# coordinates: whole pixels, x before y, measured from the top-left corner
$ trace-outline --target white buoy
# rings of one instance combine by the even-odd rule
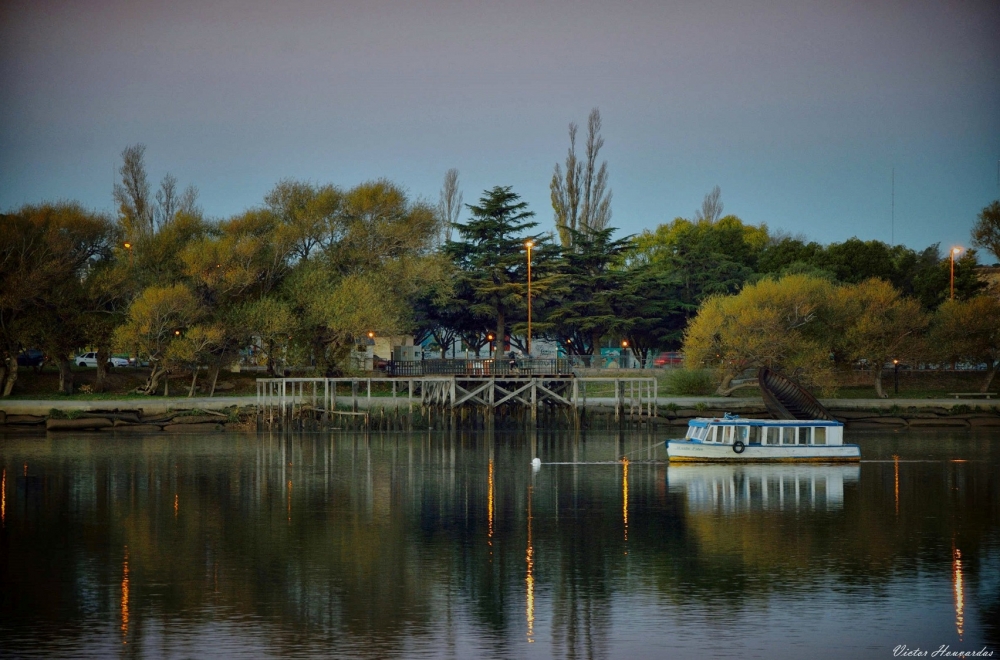
[[[540,468],[541,464],[541,459],[537,457],[532,460],[532,467],[536,470]]]

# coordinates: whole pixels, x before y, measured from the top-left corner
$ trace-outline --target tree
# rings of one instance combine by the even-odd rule
[[[118,171],[122,180],[114,185],[113,196],[119,210],[119,220],[124,230],[125,240],[135,243],[155,233],[159,227],[168,222],[178,213],[201,215],[196,205],[197,190],[189,185],[182,195],[177,194],[177,179],[170,174],[166,174],[154,198],[150,198],[150,188],[144,160],[145,145],[137,144],[126,147],[122,154],[122,164]]]
[[[939,358],[949,361],[965,360],[975,363],[987,363],[987,374],[980,388],[980,392],[987,392],[1000,366],[1000,301],[992,296],[982,295],[966,300],[952,300],[944,302],[934,315],[930,335],[930,345]]]
[[[978,216],[977,220],[972,229],[972,240],[973,244],[986,249],[993,254],[996,259],[1000,262],[1000,200],[995,200],[983,209]]]
[[[701,209],[696,210],[694,219],[696,223],[701,222],[715,223],[722,217],[722,213],[724,206],[720,199],[721,195],[721,189],[717,184],[711,192],[707,193],[704,198]]]
[[[619,317],[624,320],[625,336],[629,343],[629,348],[641,365],[645,366],[652,349],[678,348],[681,344],[688,317],[694,310],[681,301],[679,281],[675,273],[659,270],[648,264],[638,263],[630,266],[624,274],[624,286],[614,301],[614,308]]]
[[[385,335],[399,333],[406,321],[406,310],[398,297],[385,294],[390,288],[382,273],[368,273],[339,276],[316,262],[305,262],[295,269],[285,282],[284,293],[298,322],[294,336],[303,354],[312,356],[321,372],[334,373],[340,370],[351,349],[370,331]]]
[[[446,172],[442,189],[439,196],[438,211],[441,221],[440,245],[452,240],[452,231],[454,226],[458,221],[461,211],[463,196],[458,186],[459,172],[456,168],[452,168]]]
[[[289,256],[295,259],[309,258],[315,248],[329,250],[343,235],[341,208],[343,201],[343,193],[333,185],[318,186],[288,179],[279,182],[265,197],[266,208],[272,213],[277,223],[275,227],[276,237],[281,244],[288,246]]]
[[[647,264],[664,281],[676,282],[674,289],[679,305],[675,306],[673,314],[681,317],[672,321],[671,325],[690,318],[703,302],[711,295],[736,293],[743,284],[752,278],[758,257],[769,243],[767,227],[746,225],[735,216],[726,216],[714,223],[704,221],[695,223],[683,218],[658,226],[655,232],[645,231],[636,238],[636,249],[632,259],[637,263]]]
[[[75,202],[26,207],[0,220],[0,346],[3,362],[0,366],[0,394],[10,395],[17,378],[17,353],[31,345],[44,347],[60,368],[60,391],[72,392],[72,380],[69,353],[85,341],[84,320],[89,308],[83,284],[97,261],[110,257],[111,224],[106,217],[86,211]]]
[[[130,305],[125,323],[117,328],[115,334],[115,344],[122,350],[135,350],[138,358],[145,357],[150,363],[151,371],[146,383],[137,389],[138,393],[150,395],[157,391],[160,379],[166,376],[171,364],[178,361],[189,351],[185,348],[173,344],[182,344],[185,333],[204,317],[205,310],[193,292],[184,284],[175,284],[168,286],[152,286],[145,289]]]
[[[609,333],[624,334],[629,321],[620,315],[616,305],[623,292],[628,275],[623,270],[625,254],[632,248],[632,236],[616,240],[611,239],[614,228],[581,232],[568,228],[571,238],[571,247],[564,250],[556,269],[563,285],[546,310],[544,316],[546,325],[552,328],[549,334],[573,355],[592,355],[599,352],[601,339]]]
[[[815,382],[829,372],[830,341],[824,321],[827,317],[824,308],[829,306],[832,298],[833,285],[826,280],[793,274],[776,281],[769,278],[746,286],[736,295],[714,295],[705,301],[683,335],[685,359],[688,368],[716,367],[720,376],[719,395],[731,394],[731,381],[748,369],[766,366],[789,372],[799,372],[801,377]]]
[[[872,369],[875,390],[879,399],[888,397],[882,387],[882,370],[890,360],[913,356],[917,349],[921,335],[928,325],[928,317],[915,299],[902,296],[900,292],[888,282],[877,278],[873,278],[857,284],[840,287],[837,292],[835,338],[835,349],[852,361],[861,361]]]
[[[597,159],[604,142],[600,134],[602,124],[599,109],[593,108],[589,116],[585,160],[581,163],[577,158],[575,147],[577,128],[575,121],[569,124],[570,145],[565,163],[565,173],[557,162],[550,184],[550,192],[556,227],[563,247],[571,246],[573,238],[572,231],[604,230],[611,220],[611,207],[612,191],[607,188],[608,173],[606,160],[597,167]]]
[[[530,238],[538,246],[532,253],[545,255],[546,242],[540,237],[521,234],[538,225],[529,219],[535,215],[510,187],[497,186],[483,193],[478,205],[467,205],[472,217],[468,222],[455,225],[462,240],[445,244],[445,253],[451,257],[461,273],[458,284],[472,297],[467,301],[470,310],[474,315],[496,325],[496,357],[501,353],[508,321],[526,307],[526,265],[525,242]]]

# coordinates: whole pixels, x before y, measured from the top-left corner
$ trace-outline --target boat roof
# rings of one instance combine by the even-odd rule
[[[834,427],[843,426],[842,422],[823,420],[789,420],[755,419],[741,418],[737,416],[728,416],[721,418],[696,418],[689,421],[689,426],[706,427],[710,425],[717,426],[786,426],[827,426]]]

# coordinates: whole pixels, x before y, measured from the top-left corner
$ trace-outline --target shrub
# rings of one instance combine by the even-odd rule
[[[715,380],[710,370],[684,369],[676,369],[669,372],[667,380],[667,390],[669,394],[680,396],[702,396],[712,394],[715,390]]]

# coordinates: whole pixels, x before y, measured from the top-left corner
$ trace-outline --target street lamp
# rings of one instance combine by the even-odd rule
[[[950,286],[950,299],[954,300],[954,272],[955,256],[962,251],[962,247],[953,247],[950,252],[951,258]]]
[[[131,242],[125,241],[122,246],[128,251],[130,259],[130,269],[132,266],[132,254],[133,256],[132,248],[133,246]]]
[[[894,393],[898,395],[899,389],[898,391],[899,378],[898,380],[899,368],[899,359],[893,359],[894,369]]]
[[[531,250],[534,244],[532,240],[528,240],[525,244],[527,251],[527,357],[531,359]]]
[[[490,349],[490,354],[493,355],[494,353],[494,346],[493,342],[494,340],[494,336],[491,332],[487,334],[487,339],[489,343]]]

